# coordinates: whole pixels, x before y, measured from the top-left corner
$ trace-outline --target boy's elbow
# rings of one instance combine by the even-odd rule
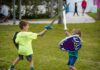
[[[43,36],[45,34],[38,33],[38,36]]]
[[[39,35],[37,36],[42,36],[49,30],[46,29],[41,32],[37,34]]]
[[[37,36],[41,36],[42,35],[38,33]]]

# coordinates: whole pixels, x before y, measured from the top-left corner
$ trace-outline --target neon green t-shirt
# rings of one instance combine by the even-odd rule
[[[23,55],[28,55],[33,54],[32,45],[33,44],[31,44],[33,39],[37,39],[37,33],[27,32],[19,32],[15,41],[17,41],[15,42],[19,44],[18,54]]]

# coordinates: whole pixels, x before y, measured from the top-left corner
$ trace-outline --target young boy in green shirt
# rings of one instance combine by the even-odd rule
[[[29,23],[25,21],[21,21],[19,24],[19,28],[22,30],[17,34],[15,41],[19,46],[18,49],[18,56],[14,61],[10,67],[9,70],[14,70],[16,63],[17,65],[19,61],[22,60],[23,60],[24,55],[28,61],[30,65],[30,70],[34,70],[33,62],[32,57],[33,52],[32,48],[32,44],[31,44],[33,39],[37,39],[37,36],[41,36],[45,34],[50,28],[51,30],[51,26],[47,25],[49,26],[45,26],[45,28],[42,32],[38,33],[29,32],[28,30],[29,28]]]
[[[65,34],[66,32],[67,37],[62,40],[59,44],[61,50],[64,50],[68,52],[68,58],[69,56],[68,63],[69,70],[76,70],[76,67],[74,66],[78,58],[78,52],[82,46],[81,38],[79,37],[81,37],[81,33],[80,29],[73,29],[71,33],[67,30],[66,30]]]

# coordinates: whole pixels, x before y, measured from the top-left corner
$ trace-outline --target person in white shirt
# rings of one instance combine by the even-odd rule
[[[9,10],[8,6],[4,5],[2,5],[1,13],[5,16],[8,16],[9,14]]]
[[[1,17],[0,22],[3,22],[8,21],[9,13],[9,8],[6,4],[5,6],[2,2],[0,13],[0,19]]]
[[[2,8],[2,4],[0,2],[0,19],[2,16],[2,12],[1,14]]]

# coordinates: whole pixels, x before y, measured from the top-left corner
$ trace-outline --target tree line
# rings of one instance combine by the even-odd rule
[[[57,4],[58,6],[58,0],[21,0],[21,7],[22,6],[26,7],[25,8],[24,10],[25,12],[23,16],[24,17],[37,18],[38,18],[38,16],[46,18],[48,18],[52,17],[57,13],[58,9]],[[2,0],[4,4],[7,4],[5,5],[9,6],[10,10],[10,16],[12,16],[13,4],[13,0]],[[39,11],[38,6],[40,5],[45,5],[46,6],[45,9],[46,7],[46,12],[42,14],[43,13],[38,14],[37,11]],[[16,0],[15,5],[16,3],[16,16],[17,14],[16,18],[18,18],[19,14],[19,9],[20,11],[19,6],[20,8],[19,4],[20,6],[19,2],[20,0]],[[21,11],[22,13],[24,12],[22,11]],[[55,6],[56,6],[56,7],[55,8]]]
[[[20,1],[22,1],[22,6],[25,6],[25,12],[26,10],[24,17],[29,17],[34,18],[35,17],[36,18],[37,16],[37,19],[39,15],[40,17],[40,18],[44,16],[46,18],[50,18],[54,16],[54,15],[58,13],[58,11],[60,11],[62,9],[63,1],[67,1],[65,0],[22,0]],[[0,0],[2,1],[7,5],[10,7],[10,14],[12,17],[13,0]],[[44,14],[39,14],[37,13],[38,9],[38,5],[46,5],[46,13]],[[19,15],[19,2],[20,0],[18,0],[16,0],[16,4],[17,8],[16,9],[16,14],[17,16],[16,19]],[[97,16],[100,21],[100,7],[98,7],[98,9]],[[62,18],[62,14],[59,18],[59,23],[62,23],[62,20],[61,22]],[[100,1],[98,0],[97,1],[97,3],[100,3]],[[57,6],[58,7],[54,8],[55,4]],[[34,17],[32,17],[33,15]],[[30,7],[32,8],[29,8]]]

